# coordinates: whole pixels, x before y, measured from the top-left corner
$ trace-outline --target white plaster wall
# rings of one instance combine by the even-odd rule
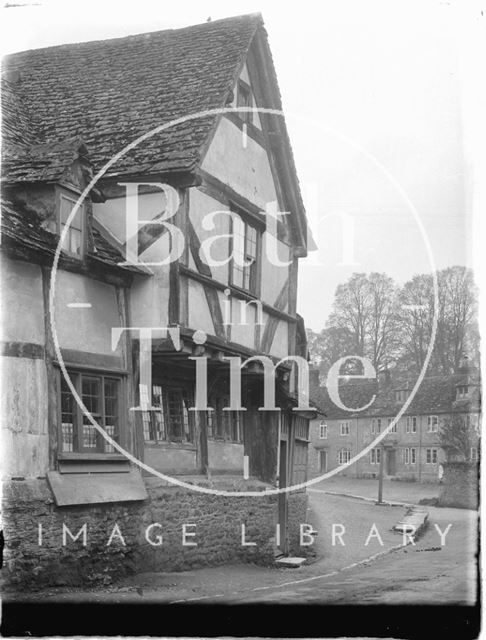
[[[3,387],[1,452],[2,475],[9,476],[33,477],[44,476],[48,467],[48,457],[47,380],[45,364],[44,360],[10,357],[1,357],[1,368]]]
[[[203,169],[264,210],[268,202],[278,201],[266,150],[250,137],[246,138],[246,147],[243,146],[243,139],[241,130],[224,116],[219,124],[212,142],[202,164]]]
[[[213,322],[207,302],[203,287],[200,283],[189,280],[188,283],[188,305],[189,327],[193,329],[200,329],[204,331],[209,335],[215,335],[215,331]]]
[[[126,241],[126,217],[127,206],[129,199],[125,197],[110,199],[103,203],[93,203],[93,211],[94,217],[98,220],[124,245]],[[165,210],[166,204],[166,197],[163,191],[147,194],[138,194],[138,200],[139,220],[151,220]]]
[[[122,355],[120,344],[115,352],[111,350],[111,329],[120,325],[115,287],[82,275],[59,270],[56,279],[55,302],[55,320],[60,347],[68,349],[105,354]],[[76,309],[67,307],[70,302],[84,302],[91,303],[91,308]]]
[[[267,257],[267,240],[265,233],[262,239],[262,250],[263,254],[262,263],[261,300],[273,306],[283,286],[289,275],[289,270],[290,266],[280,266],[271,262]],[[277,246],[277,256],[280,262],[290,262],[290,248],[284,243],[278,240],[273,239]],[[288,299],[287,302],[283,310],[288,311]]]
[[[196,188],[189,189],[189,216],[196,233],[201,242],[209,238],[215,238],[222,235],[228,235],[230,232],[230,216],[224,213],[216,215],[212,218],[212,222],[216,227],[212,230],[208,231],[203,228],[203,221],[204,217],[211,213],[219,211],[228,211],[229,208]],[[223,261],[229,257],[229,238],[219,238],[210,244],[210,256],[216,261]],[[227,283],[229,271],[228,264],[218,266],[209,265],[214,279],[223,283]],[[189,252],[189,266],[197,271],[190,251]]]
[[[0,260],[1,273],[0,284],[0,297],[2,310],[1,317],[1,328],[2,340],[6,341],[27,342],[43,345],[45,341],[44,308],[41,269],[38,265],[34,265],[21,261],[12,260],[2,254]]]

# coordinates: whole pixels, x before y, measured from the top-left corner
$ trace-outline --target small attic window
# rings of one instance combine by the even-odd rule
[[[457,396],[458,398],[462,398],[467,397],[469,392],[469,388],[468,385],[459,385],[457,388]]]
[[[400,402],[405,402],[406,399],[408,395],[408,390],[406,389],[402,389],[398,390],[395,390],[395,400],[397,403]]]
[[[253,107],[253,102],[251,90],[250,86],[243,81],[241,79],[238,83],[237,107]],[[249,111],[250,112],[239,112],[238,114],[241,119],[246,123],[253,124],[253,112]]]
[[[68,228],[62,248],[68,255],[78,258],[83,258],[85,245],[85,206],[83,203],[78,209]],[[78,195],[65,189],[59,189],[57,203],[58,201],[58,213],[57,217],[58,225],[58,233],[61,234],[66,226],[69,217],[77,201]]]

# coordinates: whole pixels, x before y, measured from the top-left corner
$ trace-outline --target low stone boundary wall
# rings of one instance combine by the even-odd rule
[[[477,509],[479,500],[478,471],[478,463],[456,461],[443,463],[444,471],[439,497],[439,506],[473,509]]]
[[[145,478],[149,498],[145,501],[64,507],[56,507],[45,479],[11,481],[4,484],[3,507],[3,524],[5,541],[3,578],[7,587],[83,586],[108,584],[113,580],[139,571],[176,571],[233,562],[249,562],[268,565],[273,563],[278,495],[257,497],[210,495],[168,485],[153,478]],[[289,510],[291,550],[294,554],[298,548],[300,523],[306,523],[307,496],[304,492],[289,495]],[[245,490],[261,490],[266,486],[255,481],[255,486],[244,485]],[[229,487],[218,484],[218,488],[236,490],[229,481]]]

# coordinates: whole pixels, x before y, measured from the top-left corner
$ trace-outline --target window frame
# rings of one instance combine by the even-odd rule
[[[416,465],[417,459],[417,448],[415,447],[411,447],[410,450],[410,464],[412,465]]]
[[[338,464],[343,465],[341,464],[345,464],[350,461],[351,457],[351,449],[341,448],[338,453]],[[343,461],[342,459],[344,453],[346,459]]]
[[[248,215],[245,211],[232,202],[229,204],[231,213],[230,220],[230,231],[229,254],[231,257],[229,261],[228,280],[230,285],[241,291],[256,297],[260,296],[261,278],[261,260],[262,238],[262,225],[259,225],[257,221],[250,220]],[[250,265],[242,266],[236,265],[233,254],[234,248],[235,223],[234,219],[235,215],[244,224],[244,250],[243,248],[244,259],[246,262],[247,240],[247,229],[250,228],[255,231],[255,253],[254,262]],[[242,270],[243,276],[243,284],[238,284],[235,280],[235,265]],[[250,270],[248,287],[245,287],[245,272],[246,268]]]
[[[457,398],[464,398],[468,396],[469,394],[469,385],[465,384],[461,385],[457,385]]]
[[[418,421],[418,417],[416,416],[407,416],[406,419],[406,433],[409,434],[416,434],[417,432]]]
[[[398,421],[397,421],[390,431],[389,433],[398,433]],[[393,418],[388,417],[387,421],[388,421],[387,426],[388,428],[393,421]]]
[[[319,439],[327,439],[328,437],[328,426],[326,422],[322,420],[319,424]]]
[[[64,225],[61,220],[62,199],[72,202],[73,206],[70,213],[76,202],[79,199],[80,193],[62,186],[56,186],[56,232],[60,239]],[[80,244],[81,250],[79,254],[73,252],[63,247],[62,252],[70,257],[80,261],[84,260],[86,253],[87,225],[86,202],[83,202],[80,206],[76,215],[79,215],[81,220],[81,239]],[[69,237],[69,232],[66,236]]]
[[[435,447],[427,447],[426,450],[426,464],[429,465],[437,465],[438,463],[438,449]]]
[[[370,464],[375,465],[377,465],[381,463],[381,447],[377,447],[370,450]]]
[[[470,461],[473,462],[477,462],[478,460],[478,447],[471,446],[470,448],[469,457]]]
[[[244,428],[241,411],[235,411],[231,410],[225,411],[224,408],[230,405],[230,398],[227,396],[217,396],[209,399],[209,405],[214,410],[210,411],[205,411],[207,434],[208,440],[238,444],[244,444]]]
[[[340,424],[340,436],[349,436],[350,434],[350,422],[349,420],[347,421],[341,421]]]
[[[254,99],[252,90],[250,85],[242,79],[240,78],[237,83],[237,93],[236,102],[237,108],[244,107],[248,107],[255,108],[254,103]],[[250,125],[254,125],[254,111],[242,112],[237,111],[237,116],[245,123]],[[249,102],[245,103],[244,95],[245,93]]]
[[[57,431],[58,437],[57,450],[59,459],[81,456],[87,459],[91,456],[97,457],[105,457],[120,456],[121,454],[105,440],[103,436],[91,425],[95,433],[96,447],[84,447],[83,418],[83,412],[67,384],[61,371],[57,371]],[[100,380],[100,403],[101,413],[91,414],[96,421],[107,431],[108,435],[117,441],[123,448],[126,443],[126,373],[73,366],[68,366],[67,370],[69,377],[75,388],[78,395],[84,402],[82,384],[83,378],[94,378]],[[107,430],[106,419],[106,396],[105,384],[107,380],[115,381],[117,385],[116,403],[117,407],[117,428],[114,435]],[[72,450],[64,450],[63,417],[62,403],[63,383],[66,383],[66,391],[70,394],[72,403]],[[108,446],[113,450],[105,450]]]
[[[186,448],[196,448],[196,425],[194,411],[189,410],[193,405],[193,391],[190,386],[175,382],[168,385],[166,381],[152,381],[152,405],[157,406],[159,410],[151,409],[147,411],[141,411],[142,431],[144,444],[150,446],[170,446]],[[179,412],[182,417],[181,439],[171,438],[172,433],[171,424],[172,417],[170,411],[175,394],[179,395],[180,405]],[[189,434],[189,439],[184,438],[185,431],[184,414],[187,418],[187,426]],[[160,405],[155,405],[155,398],[160,396]],[[147,430],[150,436],[155,434],[155,438],[146,438]],[[157,437],[158,433],[166,434],[166,437]],[[157,429],[158,424],[162,426],[162,432]],[[155,415],[161,415],[161,419],[156,418]]]
[[[437,433],[439,430],[439,422],[438,415],[434,414],[432,414],[427,416],[427,432],[430,433]]]

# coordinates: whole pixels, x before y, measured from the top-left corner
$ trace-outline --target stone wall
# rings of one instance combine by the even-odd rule
[[[14,481],[4,484],[3,520],[5,537],[5,579],[7,587],[33,589],[48,586],[108,584],[114,579],[139,571],[175,571],[233,562],[248,562],[270,565],[274,559],[274,543],[278,496],[249,497],[210,495],[168,485],[154,477],[146,480],[149,499],[145,501],[57,508],[45,479]],[[293,552],[297,552],[299,541],[299,525],[306,522],[307,496],[304,492],[289,496],[290,534]],[[182,542],[184,523],[187,531],[186,542],[195,542],[198,546],[184,546]],[[63,545],[63,524],[74,536],[81,532],[75,541],[65,532]],[[256,543],[249,546],[242,546],[242,525],[245,525],[245,542]],[[39,544],[39,524],[42,525],[42,544]],[[86,545],[83,544],[83,526],[86,533]],[[254,484],[262,491],[263,482]],[[248,491],[256,488],[244,486]]]
[[[443,463],[444,469],[444,474],[440,490],[439,501],[439,506],[474,509],[478,508],[479,489],[478,482],[478,465],[475,463],[457,461]]]

